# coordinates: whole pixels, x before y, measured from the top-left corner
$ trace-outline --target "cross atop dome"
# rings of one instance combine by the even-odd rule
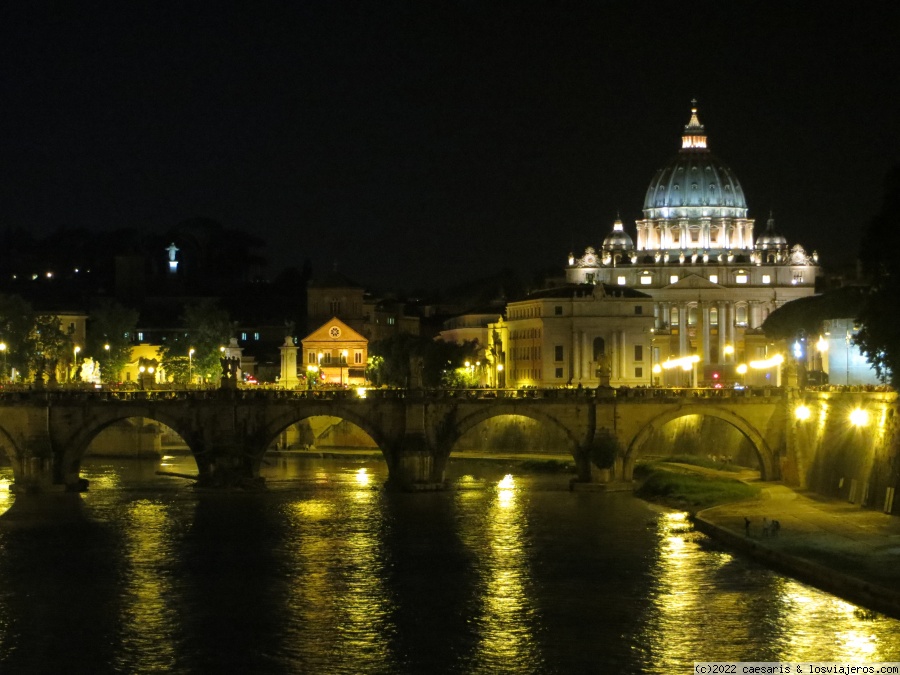
[[[689,122],[684,129],[684,134],[682,137],[682,150],[699,149],[703,150],[707,149],[707,138],[704,127],[700,122],[697,113],[697,100],[692,98],[691,116]]]

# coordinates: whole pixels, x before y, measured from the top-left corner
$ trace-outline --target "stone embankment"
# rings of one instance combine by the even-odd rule
[[[782,572],[862,606],[900,619],[900,518],[847,503],[824,499],[812,494],[798,493],[778,483],[762,483],[760,497],[754,500],[721,505],[698,512],[693,519],[697,530]],[[777,530],[771,527],[773,519],[781,524]]]

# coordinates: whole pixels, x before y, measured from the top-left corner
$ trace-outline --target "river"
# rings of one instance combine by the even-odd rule
[[[856,607],[722,549],[690,527],[685,515],[645,503],[628,493],[569,493],[567,475],[522,475],[490,462],[452,461],[449,472],[451,491],[402,495],[378,489],[386,477],[385,463],[370,459],[276,459],[265,469],[271,489],[258,495],[193,493],[187,480],[155,475],[157,469],[195,473],[192,458],[176,457],[156,461],[85,459],[82,474],[92,482],[88,493],[31,500],[0,491],[0,524],[0,673],[413,673],[685,673],[695,661],[900,661],[900,622]],[[33,523],[46,509],[69,516],[53,526]],[[12,479],[10,467],[0,467],[0,489]]]

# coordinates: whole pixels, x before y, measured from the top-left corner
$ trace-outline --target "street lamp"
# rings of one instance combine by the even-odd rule
[[[189,360],[189,375],[188,388],[192,383],[192,357],[195,352],[194,348],[190,348],[188,352]]]
[[[7,371],[7,355],[6,357],[7,346],[5,342],[0,342],[0,352],[2,352],[3,364],[2,376],[0,376],[0,382],[5,382],[7,379],[6,373]]]
[[[741,377],[742,383],[741,381],[742,386],[746,386],[746,374],[748,370],[748,366],[745,364],[739,364],[736,369],[736,371]]]
[[[78,354],[81,350],[80,346],[75,345],[73,349],[73,371],[71,380],[74,381],[76,375],[78,371],[77,360]]]
[[[504,369],[503,364],[498,363],[496,369],[496,388],[500,388],[500,383],[501,375]]]

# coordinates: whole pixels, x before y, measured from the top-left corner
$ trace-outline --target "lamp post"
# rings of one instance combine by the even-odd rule
[[[188,388],[190,388],[192,381],[192,357],[195,352],[194,348],[189,348],[188,354],[189,358],[189,369]]]
[[[73,371],[71,381],[74,381],[78,371],[78,367],[77,362],[78,355],[81,350],[80,346],[75,345],[73,349]]]
[[[0,352],[2,352],[3,367],[2,374],[0,377],[0,382],[7,382],[7,358],[6,354],[7,350],[7,346],[5,342],[0,342]]]
[[[343,373],[344,367],[347,363],[348,350],[345,349],[341,351],[341,358],[340,369],[341,367],[340,376],[340,382],[342,388],[344,384],[343,377]]]
[[[746,374],[748,370],[748,366],[745,364],[739,364],[736,369],[736,371],[741,377],[741,383],[743,387],[746,387]]]
[[[500,385],[501,375],[504,369],[503,364],[498,363],[496,367],[496,386],[495,388],[499,389]]]

